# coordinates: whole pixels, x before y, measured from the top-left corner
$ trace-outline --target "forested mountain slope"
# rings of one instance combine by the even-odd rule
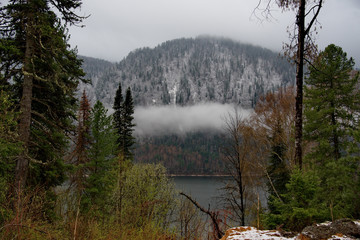
[[[281,58],[279,54],[266,49],[221,38],[199,37],[194,39],[178,39],[165,42],[154,48],[143,48],[134,51],[118,63],[112,63],[98,59],[83,57],[83,66],[88,78],[92,80],[92,85],[81,85],[79,92],[85,89],[92,104],[99,100],[108,108],[112,109],[116,90],[120,82],[123,89],[131,88],[136,111],[136,107],[163,106],[190,106],[207,103],[227,103],[239,105],[245,108],[252,108],[255,104],[258,97],[266,92],[275,90],[281,86],[293,85],[295,69],[285,59]],[[143,162],[162,163],[171,174],[224,174],[221,158],[221,144],[223,140],[223,132],[213,129],[192,130],[179,135],[172,132],[164,132],[155,136],[136,134],[135,162]],[[160,116],[162,122],[165,116]],[[202,121],[197,119],[191,121]],[[147,123],[150,118],[146,118]],[[173,128],[182,128],[177,126]]]
[[[81,95],[83,90],[85,89],[87,95],[91,101],[92,104],[96,104],[95,103],[98,98],[96,96],[95,92],[97,88],[97,85],[100,78],[100,82],[103,81],[103,76],[106,72],[110,71],[114,71],[111,69],[114,68],[115,64],[105,60],[90,57],[84,56],[79,56],[79,58],[83,60],[82,68],[86,74],[85,78],[90,80],[92,84],[89,84],[79,83],[78,91],[77,94],[79,99]]]
[[[266,49],[221,38],[199,37],[194,39],[179,39],[165,42],[154,48],[144,48],[133,51],[128,56],[118,63],[114,64],[99,60],[98,64],[92,58],[84,58],[84,68],[93,82],[93,89],[87,89],[95,94],[89,98],[101,100],[107,107],[111,107],[118,85],[120,81],[124,90],[130,85],[133,95],[135,104],[144,106],[169,104],[184,105],[190,105],[207,102],[234,103],[247,107],[253,107],[258,96],[270,90],[276,89],[281,86],[294,84],[294,68],[276,53]]]

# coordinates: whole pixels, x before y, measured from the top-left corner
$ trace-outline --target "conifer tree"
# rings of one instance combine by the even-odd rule
[[[118,142],[118,148],[120,153],[124,158],[128,160],[132,160],[133,156],[132,152],[131,152],[133,144],[135,143],[134,137],[132,136],[134,129],[135,124],[133,123],[134,105],[130,87],[126,89],[125,101],[123,99],[121,87],[121,84],[119,84],[119,88],[117,89],[113,108],[115,109],[114,116],[114,127],[116,130],[118,137],[117,144]]]
[[[124,123],[123,142],[123,148],[124,156],[128,159],[132,159],[133,157],[132,148],[135,142],[135,138],[133,137],[133,133],[135,125],[133,122],[134,116],[133,118],[134,110],[134,105],[130,87],[128,87],[126,91],[126,94],[124,103],[123,107],[124,111],[123,119]]]
[[[9,192],[14,179],[14,172],[15,166],[14,161],[16,156],[21,150],[21,146],[18,140],[16,135],[17,119],[18,114],[15,113],[13,105],[13,101],[11,101],[8,93],[0,88],[0,190],[1,188],[0,197],[0,224],[2,225],[7,219],[10,215],[9,209],[12,209],[9,205],[10,201]]]
[[[120,147],[121,142],[122,144],[122,139],[121,137],[123,133],[123,100],[124,102],[122,92],[121,83],[119,83],[119,86],[116,92],[113,108],[114,110],[113,119],[114,123],[114,127],[116,130],[118,138],[117,139],[117,143],[119,146]]]
[[[264,17],[271,17],[271,10],[272,2],[275,2],[278,6],[284,10],[292,10],[296,11],[295,32],[289,31],[291,42],[284,45],[285,55],[290,57],[296,65],[296,88],[295,119],[295,161],[301,170],[303,163],[303,151],[302,147],[303,137],[303,92],[304,72],[304,68],[306,61],[310,61],[316,51],[317,47],[314,43],[314,39],[312,39],[312,33],[317,31],[315,25],[316,25],[318,16],[323,6],[323,0],[274,0],[268,0],[266,8],[261,10]],[[257,8],[260,9],[259,4]]]
[[[41,1],[31,0],[26,1],[12,0],[1,9],[2,20],[0,24],[1,47],[0,52],[2,59],[0,69],[4,76],[4,85],[10,85],[13,90],[12,95],[19,107],[19,123],[18,134],[23,146],[23,151],[17,156],[15,172],[15,185],[20,193],[26,184],[41,184],[46,188],[60,184],[64,179],[64,165],[62,159],[66,142],[66,134],[72,129],[71,122],[74,117],[74,109],[76,101],[74,95],[78,82],[85,75],[81,69],[81,61],[77,59],[76,52],[70,49],[67,41],[66,24],[78,24],[83,19],[73,12],[82,5],[80,0],[73,0],[69,1],[63,0],[50,1],[46,0]]]
[[[114,173],[116,145],[116,135],[112,123],[112,116],[107,116],[107,110],[100,101],[97,101],[91,112],[91,124],[90,122],[91,129],[92,143],[88,151],[89,157],[89,162],[87,163],[88,175],[85,184],[85,195],[82,200],[83,206],[87,211],[91,207],[93,210],[102,211],[97,213],[104,215],[108,209],[106,207],[110,197],[114,183]]]
[[[355,142],[358,129],[357,122],[360,111],[359,104],[360,94],[356,87],[359,79],[359,74],[353,74],[354,59],[348,59],[346,53],[339,47],[331,44],[321,53],[310,68],[310,75],[306,81],[307,85],[305,89],[305,123],[304,127],[306,139],[314,145],[311,150],[306,156],[315,172],[319,177],[321,182],[321,190],[317,194],[318,201],[323,203],[328,211],[327,219],[332,220],[339,218],[350,217],[357,215],[356,206],[359,207],[359,190],[353,182],[358,180],[359,161],[357,155],[359,152],[359,145]]]
[[[72,154],[72,158],[71,162],[75,168],[75,174],[73,175],[72,182],[77,192],[81,194],[85,187],[86,176],[89,172],[87,166],[90,160],[89,155],[89,151],[90,145],[92,141],[90,135],[90,106],[85,90],[84,90],[81,98],[80,105],[78,113],[78,120],[77,135],[75,144],[75,148]]]
[[[358,74],[352,76],[354,61],[352,58],[348,59],[346,53],[339,47],[331,44],[322,52],[310,68],[310,75],[306,81],[305,94],[306,98],[305,103],[305,131],[307,140],[318,143],[307,157],[323,162],[330,159],[337,160],[348,154],[348,150],[352,141],[351,134],[357,120],[356,118],[360,112],[359,104],[360,94],[355,88],[359,78]]]

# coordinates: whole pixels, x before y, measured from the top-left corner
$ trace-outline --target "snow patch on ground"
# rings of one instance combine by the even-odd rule
[[[327,239],[330,240],[352,240],[355,238],[351,238],[344,235],[334,235],[330,238]]]
[[[253,227],[236,227],[238,228],[234,228],[227,230],[225,236],[220,240],[239,240],[252,239],[273,240],[277,240],[296,239],[295,237],[291,238],[282,237],[279,231],[273,230],[258,230],[257,228]]]
[[[299,234],[293,237],[286,237],[282,236],[280,232],[276,230],[258,230],[257,228],[253,227],[235,227],[237,228],[232,228],[226,231],[225,237],[224,235],[221,239],[222,240],[250,240],[254,239],[261,240],[296,240],[309,239],[300,234]],[[350,240],[355,239],[342,234],[337,234],[332,236],[327,240]],[[330,225],[330,223],[326,222],[325,223],[319,224],[317,225]],[[359,225],[360,225],[360,221],[356,221],[355,223]]]
[[[327,226],[331,225],[331,222],[329,221],[326,222],[317,224],[315,225],[320,226]]]

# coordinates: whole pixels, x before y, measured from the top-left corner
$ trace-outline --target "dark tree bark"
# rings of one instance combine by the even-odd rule
[[[300,0],[296,23],[298,27],[298,42],[297,57],[296,80],[296,101],[295,105],[296,109],[295,120],[295,162],[301,170],[302,166],[302,131],[303,125],[302,127],[303,121],[303,72],[304,60],[305,34],[305,0]]]
[[[19,191],[18,194],[20,193],[25,186],[28,173],[29,161],[28,154],[28,150],[30,138],[31,113],[32,105],[32,100],[33,78],[34,75],[32,65],[32,58],[34,54],[34,47],[35,43],[33,37],[33,14],[29,13],[27,17],[26,36],[26,44],[24,64],[23,70],[24,80],[23,79],[22,97],[20,101],[19,130],[19,138],[23,145],[23,150],[17,158],[15,173],[15,191]],[[31,0],[29,0],[29,4],[31,4]]]
[[[307,26],[305,24],[305,20],[308,13],[305,13],[306,5],[306,0],[300,0],[299,5],[296,23],[298,27],[298,48],[296,56],[297,71],[296,74],[296,84],[297,88],[296,93],[296,99],[295,132],[295,162],[301,170],[303,164],[302,159],[302,149],[303,127],[303,72],[305,55],[307,51],[309,53],[306,55],[311,55],[310,50],[310,38],[310,31],[317,18],[318,15],[322,7],[323,0],[319,0],[318,4],[309,11],[315,11],[313,16],[311,20]],[[308,49],[305,49],[306,44],[307,46]]]
[[[291,44],[286,44],[285,50],[290,57],[295,60],[296,66],[296,88],[295,119],[295,154],[294,158],[296,164],[301,170],[302,166],[302,149],[303,127],[303,75],[304,61],[306,56],[312,57],[316,48],[311,39],[311,29],[314,24],[321,9],[322,8],[323,0],[315,0],[311,1],[301,0],[275,0],[278,6],[284,9],[297,9],[296,21],[297,31],[291,38]],[[262,9],[262,15],[267,18],[271,17],[271,12],[270,8],[272,0],[268,0],[267,5],[263,11]],[[307,25],[305,21],[308,17],[311,19]],[[262,1],[263,0],[259,0],[259,3],[256,9],[260,9],[259,7]],[[306,13],[306,6],[310,6],[310,1],[312,4]],[[296,52],[293,56],[292,50],[296,48]]]
[[[1,39],[10,50],[1,49],[2,59],[1,65],[5,67],[4,82],[15,86],[13,90],[14,97],[19,104],[19,113],[18,138],[22,143],[23,151],[17,155],[14,171],[14,194],[20,194],[27,184],[37,183],[37,174],[31,174],[32,178],[28,179],[33,168],[29,168],[30,161],[36,163],[38,171],[33,172],[48,171],[54,171],[49,166],[59,163],[61,148],[65,146],[59,138],[59,132],[65,137],[66,131],[70,131],[71,127],[67,120],[73,117],[72,107],[75,103],[73,93],[76,89],[77,83],[85,75],[80,68],[81,64],[67,43],[66,24],[73,24],[80,23],[83,18],[76,15],[73,11],[81,5],[81,0],[59,0],[53,1],[21,0],[13,0],[0,8],[1,16],[0,31]],[[65,22],[64,26],[59,26],[60,18],[52,11],[51,7],[57,8],[62,18]],[[52,146],[54,150],[50,157],[44,153],[47,146]],[[59,182],[63,179],[60,174],[53,178],[52,184]],[[35,130],[41,134],[33,134]],[[44,147],[44,143],[49,145]]]

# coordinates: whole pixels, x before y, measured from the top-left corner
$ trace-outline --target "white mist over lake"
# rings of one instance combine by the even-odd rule
[[[135,130],[135,135],[150,135],[152,136],[168,134],[183,134],[194,131],[209,130],[216,130],[220,131],[224,130],[225,118],[234,112],[234,105],[230,104],[207,103],[205,104],[200,104],[192,106],[187,106],[183,107],[177,106],[162,106],[140,107],[135,108],[134,117],[134,121],[136,125]],[[249,116],[252,110],[241,109],[241,116],[245,118]]]

